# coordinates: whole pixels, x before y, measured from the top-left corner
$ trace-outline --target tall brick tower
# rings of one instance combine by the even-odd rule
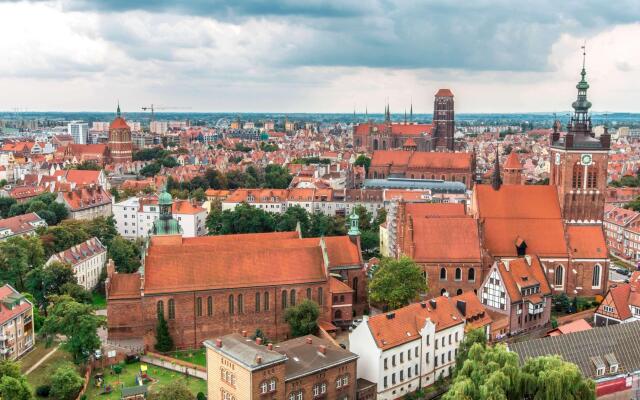
[[[433,117],[434,131],[435,147],[437,151],[454,151],[454,131],[455,127],[454,116],[454,97],[452,92],[448,89],[440,89],[435,96]]]
[[[123,163],[128,161],[132,161],[132,141],[130,128],[126,122],[121,116],[120,107],[118,103],[116,118],[111,123],[109,128],[108,143],[108,147],[110,151],[110,158],[112,163]]]
[[[586,73],[583,58],[583,67],[581,73],[581,79],[577,85],[578,93],[577,99],[572,105],[574,113],[567,127],[567,132],[563,138],[560,132],[560,124],[554,124],[554,129],[551,140],[551,169],[550,184],[556,186],[563,217],[568,223],[576,223],[599,222],[603,220],[607,175],[608,152],[610,148],[611,137],[607,131],[597,139],[592,131],[591,118],[589,112],[592,103],[587,100],[587,90],[589,86],[586,80]]]

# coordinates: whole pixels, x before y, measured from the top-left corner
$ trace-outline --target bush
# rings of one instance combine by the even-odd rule
[[[117,375],[118,373],[118,375],[122,372],[123,368],[121,365],[117,365],[113,366],[113,370]]]
[[[50,391],[51,391],[51,387],[48,385],[41,385],[36,388],[36,395],[39,397],[49,397]]]
[[[125,359],[125,363],[128,364],[132,364],[137,362],[140,360],[139,356],[135,355],[127,355]]]
[[[206,398],[205,394],[202,392],[198,392],[196,398],[198,400],[205,400]]]

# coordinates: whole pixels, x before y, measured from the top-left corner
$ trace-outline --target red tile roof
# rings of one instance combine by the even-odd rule
[[[412,258],[418,262],[481,262],[480,244],[477,221],[470,217],[463,217],[421,218],[413,218],[413,240],[415,249]],[[411,240],[407,233],[406,235],[407,241]],[[406,244],[404,251],[408,253]]]
[[[348,285],[332,276],[329,280],[329,288],[331,293],[333,294],[346,293],[351,293],[355,291],[348,286]]]
[[[25,299],[20,300],[20,303],[10,308],[4,303],[5,299],[10,301],[9,296],[17,298],[22,296],[19,292],[6,283],[4,286],[0,287],[0,324],[3,324],[13,318],[32,308],[32,304]]]
[[[481,184],[475,186],[475,193],[477,204],[478,213],[480,218],[507,218],[530,219],[561,219],[561,213],[557,193],[555,186],[547,185],[502,185],[499,190],[494,190],[491,185],[485,185]]]
[[[115,273],[110,277],[110,287],[108,291],[108,300],[119,299],[141,298],[141,276],[138,272],[129,274]]]
[[[16,216],[3,219],[0,219],[0,231],[7,229],[11,231],[13,235],[23,234],[35,230],[37,224],[41,224],[46,227],[46,222],[42,219],[35,213],[29,213],[25,214]]]
[[[365,135],[369,133],[371,129],[381,132],[385,131],[390,127],[392,135],[399,136],[410,136],[417,137],[425,135],[430,135],[433,129],[433,124],[394,124],[388,125],[384,123],[376,124],[363,123],[356,125],[354,134],[359,135]]]
[[[522,166],[519,158],[517,153],[514,151],[512,151],[507,158],[506,163],[505,161],[504,168],[507,169],[522,169]]]
[[[438,97],[453,97],[453,94],[450,89],[446,88],[443,88],[439,89],[435,96]]]
[[[90,239],[77,245],[55,254],[50,257],[49,261],[58,261],[73,266],[82,262],[98,254],[106,252],[107,250],[96,236]]]
[[[607,250],[604,232],[602,226],[603,225],[584,225],[576,226],[572,225],[567,227],[570,250],[573,258],[587,258],[602,259],[607,258]]]
[[[407,215],[411,215],[414,219],[428,217],[432,218],[435,217],[449,217],[456,216],[460,217],[465,216],[465,205],[460,203],[407,203],[405,206],[405,211]]]
[[[116,117],[110,124],[110,129],[129,129],[129,127],[124,118],[120,117]]]
[[[458,301],[463,301],[465,305],[465,313],[463,316],[466,321],[465,331],[469,331],[475,329],[482,328],[492,323],[492,318],[487,311],[476,294],[472,291],[467,291],[457,296],[449,298],[452,305],[457,308]]]
[[[96,187],[83,187],[64,192],[60,192],[64,201],[68,208],[72,211],[80,210],[99,206],[109,204],[111,203],[111,196],[100,186]]]
[[[551,256],[566,257],[568,252],[564,232],[563,222],[559,219],[519,219],[487,218],[482,225],[485,248],[494,256],[503,256],[512,257],[517,256],[516,241],[524,240],[527,246],[526,253],[547,257]]]
[[[531,264],[528,263],[527,258],[519,258],[509,261],[501,261],[497,263],[499,272],[501,276],[512,303],[527,300],[533,303],[538,303],[542,300],[541,296],[551,295],[551,290],[546,278],[544,270],[537,256],[533,256],[529,258]],[[522,296],[521,288],[531,286],[537,284],[540,286],[540,293],[527,296]]]
[[[393,318],[387,317],[390,313],[373,316],[368,319],[367,323],[374,339],[379,348],[386,350],[411,341],[416,340],[419,336],[419,332],[425,324],[426,319],[430,319],[436,326],[436,332],[446,329],[459,324],[463,324],[464,320],[456,307],[452,305],[448,298],[443,295],[432,300],[436,302],[436,307],[434,310],[429,302],[414,303],[402,308],[393,311]]]
[[[398,168],[415,168],[460,169],[470,169],[472,161],[472,153],[455,153],[433,152],[406,151],[402,150],[379,150],[373,152],[371,163],[371,167],[383,167],[392,166]]]

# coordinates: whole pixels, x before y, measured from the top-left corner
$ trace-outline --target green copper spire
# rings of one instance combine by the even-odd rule
[[[174,235],[183,233],[181,227],[178,221],[173,218],[172,211],[173,200],[171,195],[166,190],[166,186],[164,186],[161,193],[158,197],[158,204],[160,211],[160,217],[154,221],[152,232],[155,235]]]
[[[359,224],[359,217],[355,211],[355,207],[351,213],[349,217],[349,223],[350,227],[348,233],[349,236],[358,236],[360,235]]]

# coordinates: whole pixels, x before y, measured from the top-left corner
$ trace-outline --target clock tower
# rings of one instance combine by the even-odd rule
[[[551,139],[551,165],[550,184],[556,186],[563,217],[567,223],[588,223],[599,222],[603,221],[605,195],[606,191],[608,154],[610,147],[610,135],[606,130],[597,140],[592,130],[591,118],[589,114],[591,103],[587,99],[587,92],[589,85],[586,80],[586,73],[583,60],[583,67],[581,73],[581,79],[577,85],[578,93],[577,99],[572,105],[574,112],[568,125],[566,134],[562,136],[560,131],[561,127],[559,123],[555,123]]]

